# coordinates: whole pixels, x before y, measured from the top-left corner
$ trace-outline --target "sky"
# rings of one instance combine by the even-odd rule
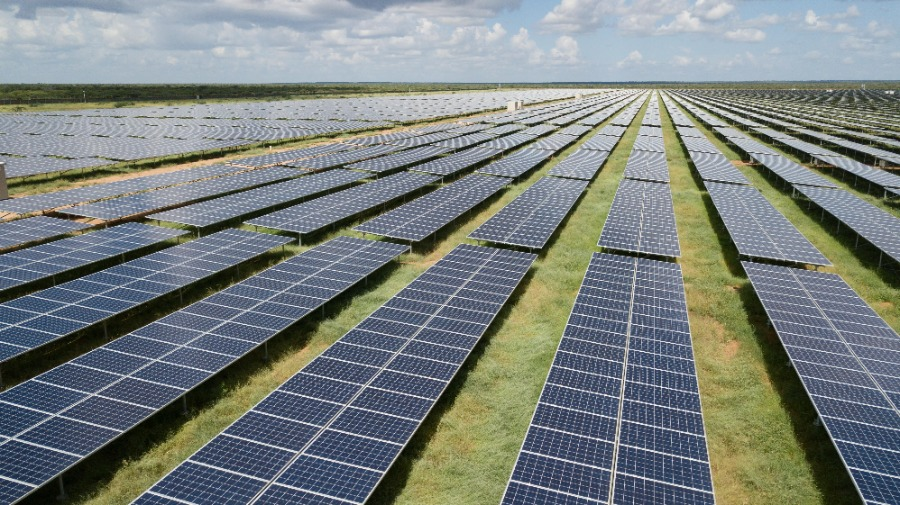
[[[888,0],[654,0],[31,0],[0,0],[0,83],[262,83],[335,81],[470,82],[821,80],[900,79],[900,1]]]

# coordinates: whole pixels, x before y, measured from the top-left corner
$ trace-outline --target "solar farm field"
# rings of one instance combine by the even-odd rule
[[[728,89],[595,89],[502,90],[394,100],[384,97],[202,106],[183,110],[115,109],[139,135],[118,134],[111,120],[93,150],[19,131],[30,143],[17,156],[10,199],[0,201],[0,318],[0,503],[152,504],[290,503],[467,504],[859,504],[900,504],[900,138],[899,103],[859,92]],[[250,146],[272,136],[283,145],[110,179],[102,167],[87,169],[83,179],[25,180],[48,159],[103,160],[135,160],[196,151],[212,127],[218,141]],[[255,129],[203,119],[182,127],[175,116],[252,118]],[[108,111],[93,110],[94,124],[71,134],[93,136]],[[50,114],[28,124],[55,131]],[[526,101],[523,109],[498,110],[516,97]],[[23,128],[0,114],[0,127]],[[16,147],[14,132],[0,138]]]

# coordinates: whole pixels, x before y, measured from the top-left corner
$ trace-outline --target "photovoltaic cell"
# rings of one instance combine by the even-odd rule
[[[755,189],[748,186],[711,182],[706,182],[705,186],[740,255],[750,258],[762,258],[815,265],[831,265],[830,261],[814,246],[780,213]]]
[[[209,180],[199,181],[168,188],[115,198],[69,208],[59,211],[65,214],[111,221],[133,216],[145,214],[169,207],[183,205],[214,196],[262,185],[295,177],[299,174],[295,170],[281,167],[270,167],[222,177]]]
[[[843,190],[797,186],[796,190],[836,219],[876,247],[884,254],[900,262],[900,219],[893,215]]]
[[[53,277],[55,275],[141,249],[185,234],[187,232],[134,223],[127,223],[94,232],[59,240],[54,242],[15,251],[0,255],[0,292],[32,282]]]
[[[611,209],[603,228],[598,246],[615,250],[628,251],[674,257],[680,256],[680,250],[670,187],[666,184],[627,179],[623,179],[620,183],[612,204]]]
[[[416,242],[423,240],[466,212],[495,194],[512,180],[504,178],[470,175],[419,198],[394,210],[374,218],[354,228],[356,231]]]
[[[588,184],[587,181],[549,177],[543,177],[508,204],[487,221],[469,234],[469,238],[503,244],[516,245],[533,249],[542,249],[563,220],[569,213]]]
[[[748,262],[741,262],[802,383],[850,474],[864,502],[868,504],[896,503],[900,502],[900,382],[900,336],[847,284],[838,275]]]
[[[449,176],[454,175],[472,167],[501,153],[501,150],[481,147],[472,147],[434,160],[410,167],[411,171],[421,172],[443,176]]]
[[[521,177],[535,168],[543,162],[553,156],[554,152],[549,150],[525,148],[510,154],[477,170],[476,173],[503,177],[516,178]]]
[[[502,501],[504,505],[628,503],[689,505],[714,503],[714,498],[681,272],[677,264],[646,259],[594,253],[582,283]]]
[[[9,360],[22,354],[85,329],[205,278],[209,277],[288,242],[288,238],[238,230],[226,230],[139,258],[66,283],[5,302],[0,305],[0,362]]]
[[[358,186],[321,197],[247,221],[247,224],[302,234],[311,233],[329,225],[361,213],[418,190],[438,180],[435,176],[405,172],[401,172]]]
[[[78,222],[44,216],[35,216],[35,217],[0,223],[0,250],[6,249],[65,235],[77,231],[83,230],[91,226]]]
[[[136,500],[137,504],[156,503],[159,499],[176,498],[191,503],[225,501],[232,503],[364,503],[406,445],[534,261],[535,255],[461,244],[378,309],[212,441]],[[241,449],[246,456],[239,461],[208,459],[214,448],[231,444],[249,448],[254,443],[263,443],[277,451],[278,459],[271,461],[266,453]],[[262,438],[239,438],[254,434],[245,430],[251,421],[260,425]],[[460,310],[455,307],[488,298],[493,303],[480,303],[477,309]],[[274,467],[274,476],[260,477],[254,469]],[[388,349],[383,345],[385,338],[397,343]],[[237,482],[235,491],[221,483]],[[447,359],[445,353],[457,353],[457,358]],[[285,462],[280,456],[290,454]]]
[[[295,202],[301,199],[348,186],[355,182],[370,178],[369,174],[340,169],[336,169],[314,174],[226,196],[147,216],[148,219],[182,224],[201,228],[221,224],[260,211]]]
[[[177,399],[207,379],[405,252],[408,248],[396,244],[341,237],[307,251],[85,355],[0,394],[0,412],[22,420],[13,427],[4,422],[4,439],[0,440],[0,484],[8,503],[22,498]],[[272,465],[287,462],[300,445],[314,434],[307,424],[273,414],[261,414],[252,425],[237,423],[228,431],[237,437],[219,439],[194,456],[204,464],[179,469],[165,486],[173,497],[209,503],[253,498],[252,482],[276,475]],[[203,496],[189,494],[192,486],[209,486],[216,489]],[[311,407],[311,398],[305,406],[295,402],[280,402],[281,407]],[[306,286],[320,288],[316,295],[300,294]],[[278,406],[269,401],[263,409],[279,413]],[[292,430],[277,439],[268,437],[282,430]],[[216,466],[227,468],[231,473],[217,470]],[[297,418],[303,411],[287,414]],[[286,394],[300,400],[304,396]]]
[[[553,176],[585,180],[591,181],[603,165],[610,153],[607,151],[603,151],[584,149],[579,149],[568,156],[552,168],[547,174]]]

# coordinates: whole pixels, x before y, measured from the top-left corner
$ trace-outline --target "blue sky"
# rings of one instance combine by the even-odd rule
[[[176,82],[439,81],[488,82],[549,81],[900,79],[900,2],[889,0],[836,1],[698,0],[206,0],[6,0],[0,4],[0,82],[120,83],[143,82]]]

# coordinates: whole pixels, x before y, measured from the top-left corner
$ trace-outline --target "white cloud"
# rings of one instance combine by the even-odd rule
[[[679,67],[685,67],[699,65],[705,65],[708,63],[707,59],[703,57],[699,57],[695,58],[690,56],[684,55],[675,55],[672,60],[672,65]]]
[[[558,64],[575,64],[579,62],[579,46],[577,41],[569,35],[563,35],[558,38],[550,53],[551,62]]]
[[[693,15],[690,11],[685,10],[677,14],[674,20],[667,24],[660,26],[656,33],[663,34],[692,33],[707,31],[708,28],[701,19]]]
[[[772,55],[778,55],[782,54],[782,49],[779,47],[774,47],[767,51],[767,54]]]
[[[625,4],[620,0],[560,0],[562,1],[544,16],[540,23],[547,30],[559,32],[570,33],[590,31],[603,25],[608,16],[615,13]]]
[[[702,17],[707,20],[719,20],[735,10],[735,6],[727,1],[717,0],[697,0],[694,7],[694,13]]]
[[[622,60],[616,63],[616,68],[626,68],[638,66],[642,65],[644,61],[643,55],[637,50],[633,50]]]
[[[544,57],[544,52],[538,47],[536,42],[530,38],[529,31],[522,26],[517,33],[510,38],[510,44],[512,48],[520,53],[525,53],[527,60],[530,64],[538,64],[542,62]]]
[[[741,28],[731,31],[725,32],[724,37],[729,40],[739,42],[760,42],[766,39],[766,33],[756,28]]]

